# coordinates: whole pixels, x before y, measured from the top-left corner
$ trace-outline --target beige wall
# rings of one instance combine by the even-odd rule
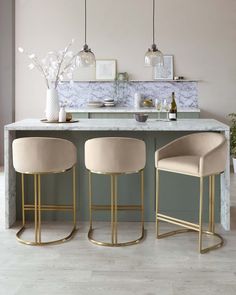
[[[0,167],[3,163],[4,137],[4,125],[11,123],[14,119],[14,0],[0,0],[0,34],[1,38],[0,45]]]
[[[199,85],[199,100],[202,116],[219,118],[224,121],[227,114],[236,109],[236,0],[156,0],[157,6],[157,26],[158,46],[165,54],[173,54],[175,58],[175,73],[191,79],[198,79],[202,80]],[[152,75],[151,69],[144,67],[143,62],[144,53],[151,42],[151,0],[88,0],[88,43],[96,54],[96,58],[115,58],[118,62],[118,71],[128,71],[133,79],[151,79]],[[76,38],[75,47],[80,48],[83,43],[84,30],[83,25],[83,0],[16,0],[16,46],[22,46],[35,53],[42,55],[49,50],[63,47],[72,37]],[[16,53],[16,119],[31,117],[43,117],[46,93],[43,81],[37,72],[30,72],[27,68],[27,60],[21,55]],[[79,77],[85,77],[85,73],[79,72]]]

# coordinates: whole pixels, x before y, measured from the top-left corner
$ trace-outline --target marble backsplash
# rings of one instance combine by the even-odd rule
[[[86,82],[81,81],[77,82],[64,82],[59,85],[58,89],[60,102],[65,103],[69,109],[77,109],[85,107],[89,101],[103,101],[104,98],[114,98],[117,103],[117,106],[122,107],[130,107],[134,105],[134,93],[138,92],[142,94],[144,98],[152,98],[154,101],[156,98],[165,99],[171,99],[171,92],[175,92],[177,105],[181,108],[198,108],[198,83],[195,81],[183,81],[179,82],[169,81],[138,81],[120,82],[116,81],[108,82],[94,81]]]

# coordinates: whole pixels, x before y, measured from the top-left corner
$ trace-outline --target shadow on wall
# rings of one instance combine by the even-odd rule
[[[201,118],[213,118],[220,121],[221,122],[226,124],[229,125],[229,119],[227,117],[223,117],[216,114],[212,112],[210,112],[206,110],[205,110],[200,107],[201,110],[200,115]]]

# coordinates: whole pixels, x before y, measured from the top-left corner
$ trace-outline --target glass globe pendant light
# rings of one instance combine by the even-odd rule
[[[94,54],[88,46],[87,43],[87,6],[87,0],[85,0],[85,43],[82,49],[79,53],[77,59],[77,65],[80,67],[91,67],[95,66],[95,56]]]
[[[154,67],[156,66],[163,67],[164,63],[164,60],[162,52],[159,50],[158,49],[155,43],[155,0],[153,0],[153,43],[146,53],[145,56],[145,66],[150,66]]]

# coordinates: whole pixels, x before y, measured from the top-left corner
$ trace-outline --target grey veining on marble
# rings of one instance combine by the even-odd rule
[[[96,81],[84,82],[81,81],[72,83],[66,82],[61,83],[58,88],[60,102],[66,102],[68,108],[75,109],[86,107],[88,101],[103,101],[104,98],[114,98],[118,106],[123,107],[130,107],[134,105],[134,93],[138,92],[142,94],[144,98],[150,98],[154,99],[158,98],[163,99],[171,99],[171,92],[175,92],[177,104],[179,108],[198,108],[198,83],[194,81],[175,82],[171,81],[162,82],[158,81],[118,82],[119,81],[103,82]]]
[[[43,123],[38,119],[28,119],[10,124],[5,126],[5,206],[5,225],[7,229],[14,223],[16,216],[16,182],[14,169],[12,163],[12,150],[11,146],[17,130],[26,131],[38,130],[39,131],[57,131],[101,131],[142,131],[146,132],[165,131],[217,131],[223,133],[227,137],[229,143],[229,126],[226,125],[214,119],[182,119],[175,122],[159,121],[153,119],[143,123],[139,123],[132,119],[81,119],[76,123]],[[225,230],[230,230],[230,192],[229,188],[230,176],[229,156],[228,158],[226,169],[221,177],[221,223]]]
[[[230,167],[230,132],[231,131],[227,130],[223,133],[227,139],[228,143],[228,147],[226,167],[225,171],[221,175],[221,222],[224,227],[226,230],[230,230]]]
[[[130,107],[119,107],[115,106],[117,107],[101,107],[97,108],[91,107],[84,107],[75,109],[71,108],[67,108],[66,110],[67,112],[80,113],[137,113],[135,112],[144,113],[157,113],[158,111],[153,107],[142,107],[138,108]],[[178,108],[178,113],[194,113],[192,112],[199,113],[201,109],[197,108]],[[161,113],[166,113],[166,110],[162,109]]]
[[[80,131],[87,131],[91,130],[96,131],[228,131],[230,127],[216,120],[212,119],[180,119],[177,121],[165,121],[167,120],[158,121],[154,119],[147,120],[145,123],[141,123],[137,122],[133,119],[79,119],[79,122],[71,123],[43,123],[38,119],[27,119],[4,126],[6,130],[57,130]]]

